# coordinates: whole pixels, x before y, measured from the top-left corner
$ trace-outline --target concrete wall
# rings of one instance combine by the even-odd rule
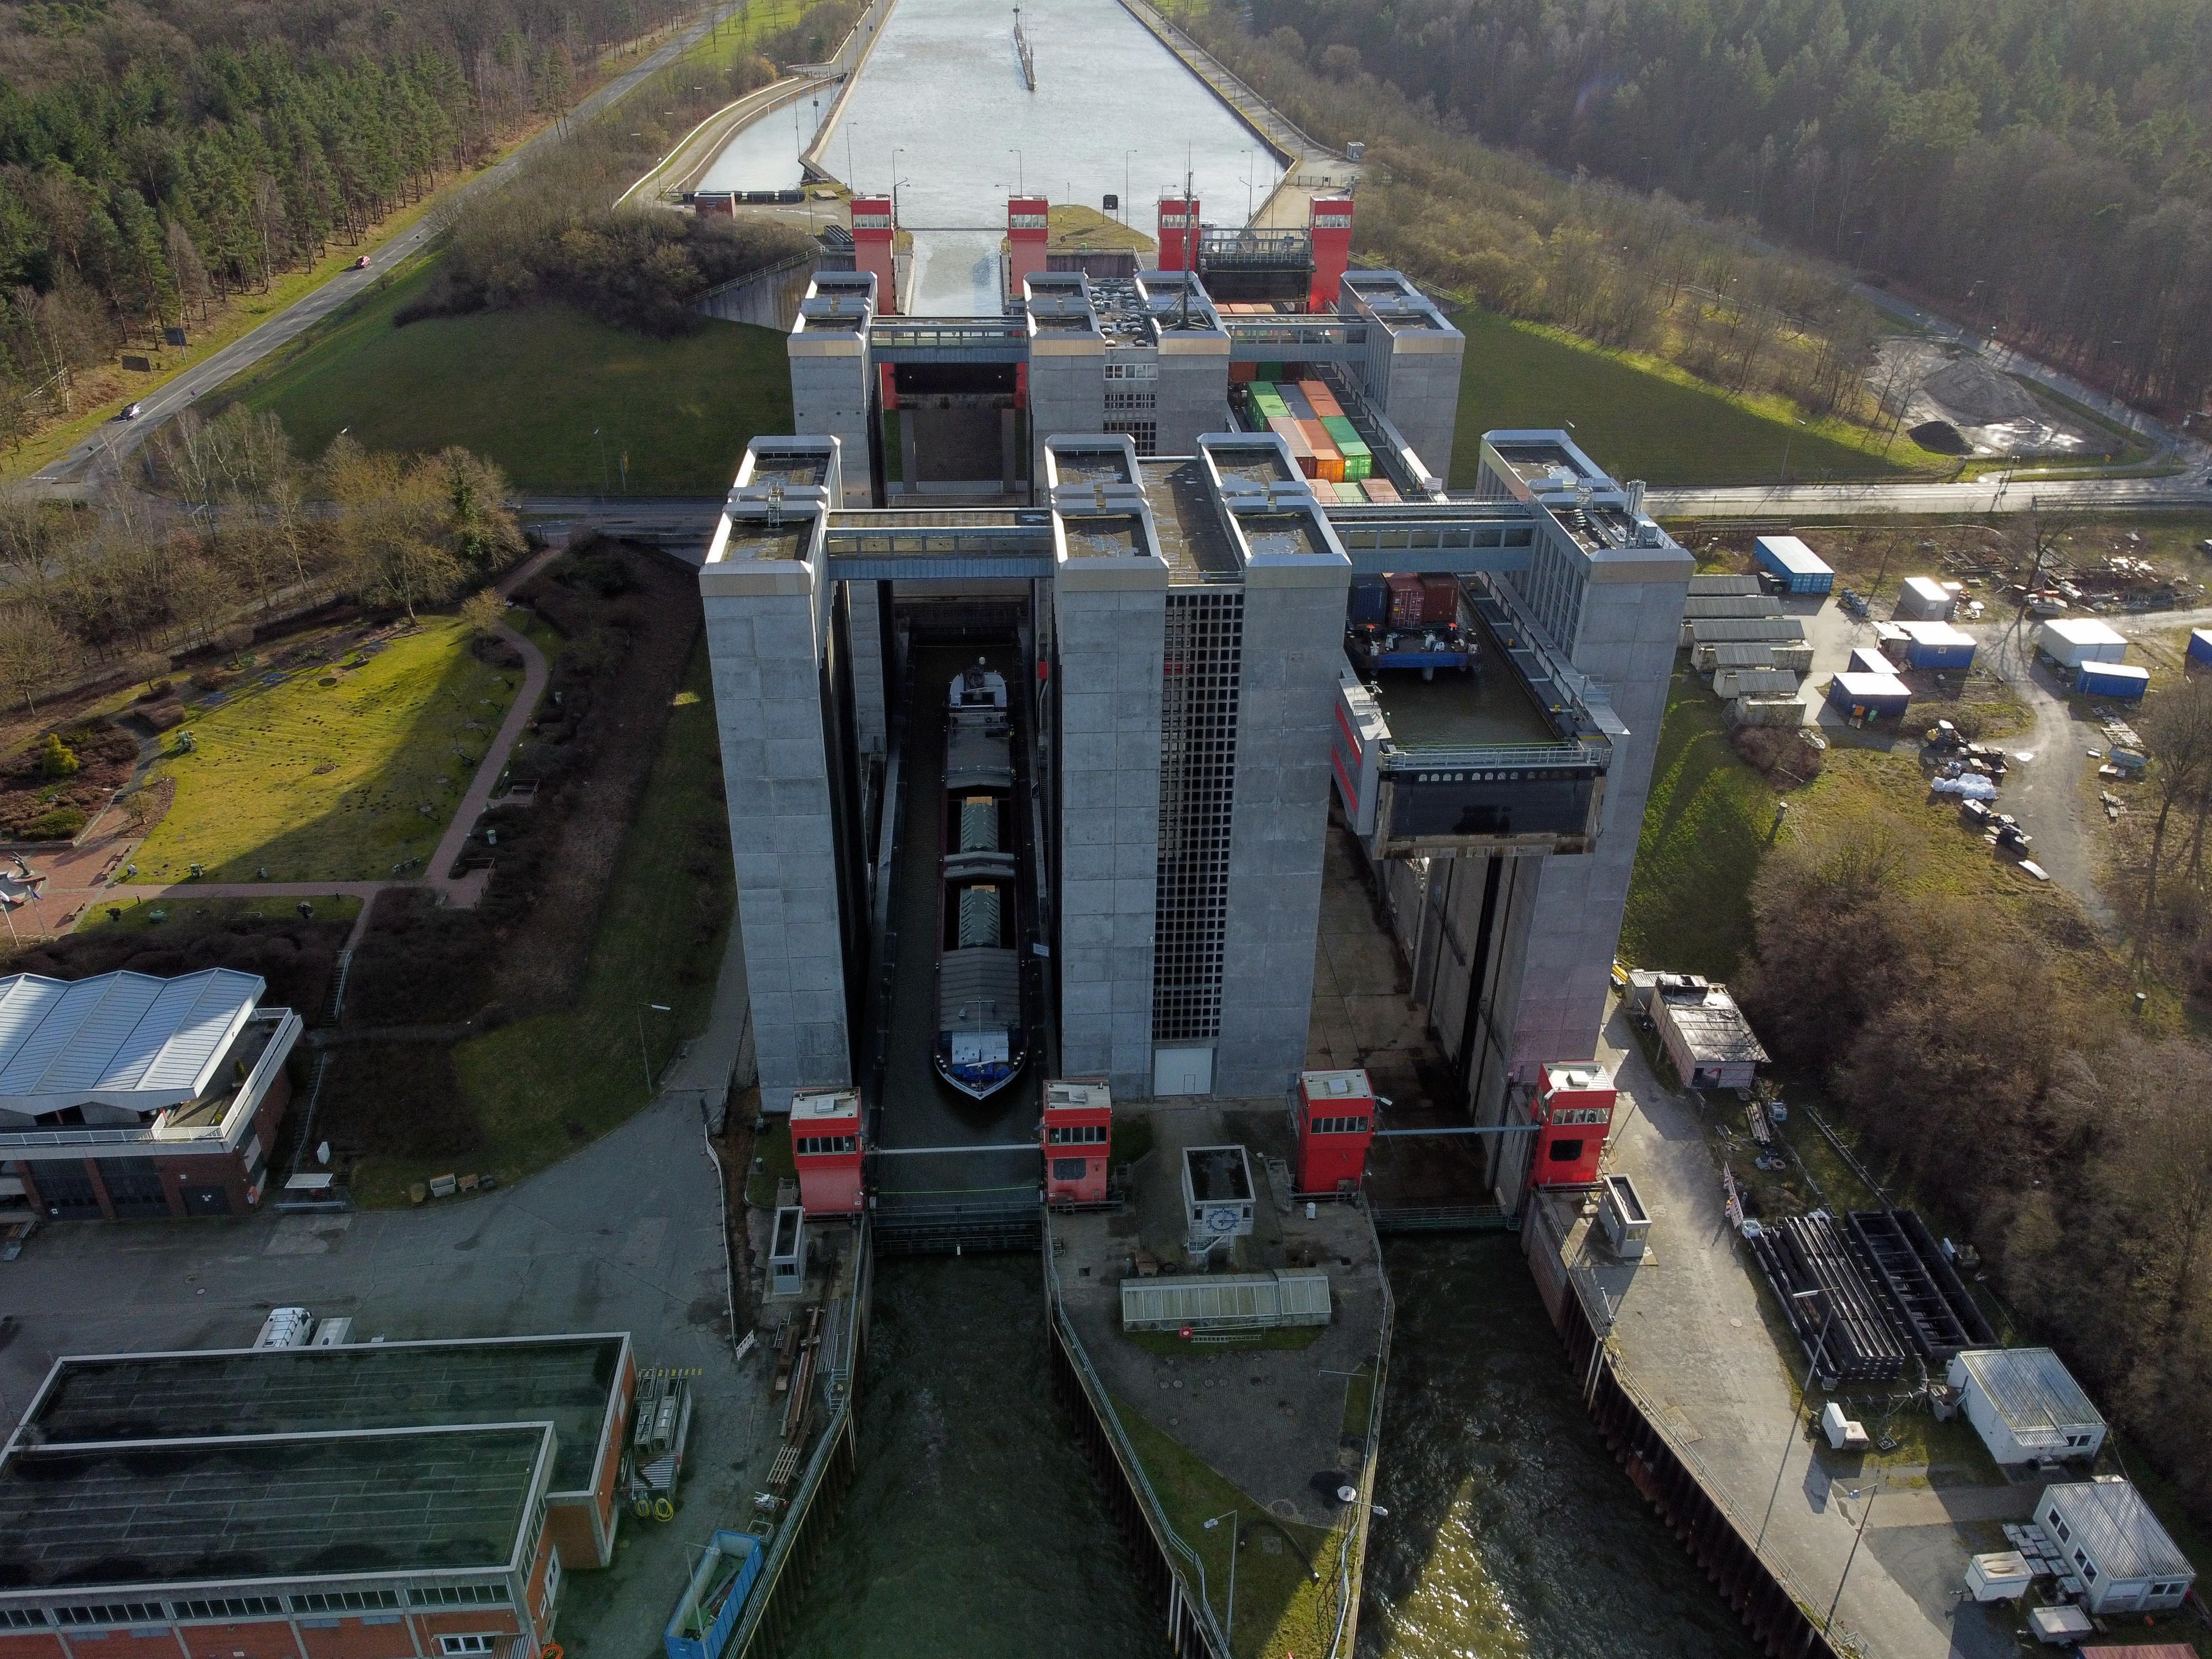
[[[738,892],[737,898],[764,1109],[786,1112],[794,1088],[851,1083],[830,795],[821,696],[819,623],[807,566],[782,564],[774,582],[784,591],[718,593],[714,583],[735,584],[709,566],[702,584]]]
[[[1224,336],[1170,340],[1159,356],[1157,404],[1158,441],[1155,453],[1163,455],[1193,454],[1199,434],[1233,429],[1228,409],[1228,342]]]
[[[1273,1097],[1287,1089],[1305,1058],[1329,794],[1329,756],[1349,576],[1349,562],[1326,569],[1249,570],[1244,609],[1221,1023],[1213,1080],[1216,1095]]]
[[[1166,579],[1165,567],[1148,562],[1117,574],[1144,579],[1119,587],[1090,588],[1082,572],[1063,572],[1052,596],[1059,655],[1060,808],[1060,970],[1063,1069],[1071,1076],[1106,1075],[1118,1095],[1140,1097],[1151,1095],[1162,682]]]
[[[793,430],[799,435],[835,436],[842,441],[844,505],[862,507],[871,504],[871,390],[865,336],[801,333],[791,337],[788,356],[793,405]]]
[[[711,291],[693,304],[692,309],[712,319],[788,331],[797,317],[799,306],[822,261],[818,252],[811,252],[725,284]]]
[[[1041,481],[1044,477],[1044,441],[1058,434],[1096,434],[1104,431],[1103,342],[1095,338],[1048,341],[1050,349],[1041,349],[1048,343],[1033,340],[1028,373],[1028,391],[1030,421],[1030,477]]]
[[[860,754],[884,752],[887,747],[887,705],[882,653],[878,584],[868,580],[846,583],[850,658],[854,706],[852,721]]]
[[[1465,338],[1457,330],[1444,331],[1416,331],[1400,334],[1392,340],[1386,392],[1380,400],[1383,410],[1435,476],[1449,481]]]

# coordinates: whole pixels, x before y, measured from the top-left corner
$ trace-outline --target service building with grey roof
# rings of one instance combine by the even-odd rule
[[[2104,1442],[2107,1426],[2100,1412],[2051,1349],[2040,1347],[1967,1350],[1952,1358],[1946,1379],[1960,1392],[1962,1407],[1997,1464],[2012,1466],[2039,1459],[2045,1461],[2094,1460]]]
[[[261,1006],[265,981],[233,969],[210,969],[170,978],[122,970],[70,982],[28,973],[0,978],[0,1219],[36,1216],[63,1220],[243,1215],[262,1201],[269,1158],[292,1090],[287,1065],[304,1024],[293,1010]]]
[[[2194,1581],[2194,1570],[2132,1483],[2115,1476],[2047,1486],[2038,1501],[2034,1522],[2071,1578],[2062,1577],[2060,1589],[2077,1597],[2092,1615],[2155,1612],[2180,1607]]]
[[[527,1659],[553,1635],[562,1571],[606,1565],[616,1533],[615,1483],[635,1391],[635,1368],[625,1334],[64,1358],[54,1365],[0,1457],[0,1659],[116,1659],[109,1639],[160,1637],[191,1659],[444,1659],[481,1654]]]

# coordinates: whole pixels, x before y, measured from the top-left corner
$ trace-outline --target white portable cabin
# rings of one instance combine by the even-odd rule
[[[2099,1411],[2049,1347],[1964,1350],[1951,1359],[1946,1380],[1960,1390],[1964,1411],[1998,1465],[2017,1465],[2034,1460],[2094,1459],[2103,1443],[2107,1427]]]
[[[2194,1581],[2194,1570],[2132,1484],[2115,1476],[2045,1487],[2038,1503],[2034,1522],[2060,1559],[2060,1565],[2079,1583],[2081,1603],[2091,1614],[2158,1611],[2180,1607]]]
[[[1901,585],[1893,615],[1901,620],[1929,620],[1948,622],[1954,617],[1958,598],[1934,579],[1923,577],[1907,577]]]
[[[2036,636],[2037,648],[2063,666],[2075,669],[2089,661],[2122,662],[2126,652],[2126,640],[2106,623],[2091,618],[2056,618],[2041,623]]]

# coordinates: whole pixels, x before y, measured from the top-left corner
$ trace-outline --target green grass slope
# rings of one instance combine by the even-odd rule
[[[1917,450],[1900,438],[1893,461],[1843,441],[1850,428],[1800,428],[1778,401],[1771,410],[1695,381],[1682,372],[1627,358],[1488,313],[1471,311],[1453,319],[1467,335],[1450,482],[1455,487],[1474,487],[1484,431],[1522,428],[1558,428],[1571,422],[1582,448],[1618,478],[1638,477],[1656,485],[1773,483],[1782,477],[1784,459],[1792,482],[1907,475]]]
[[[599,323],[568,307],[551,305],[392,326],[392,315],[429,283],[427,264],[337,314],[278,358],[226,389],[226,395],[280,416],[301,455],[316,457],[342,429],[372,449],[422,452],[459,444],[495,461],[520,490],[551,494],[719,494],[726,489],[750,436],[790,431],[793,419],[784,340],[776,331],[716,321],[678,339],[658,340]]]

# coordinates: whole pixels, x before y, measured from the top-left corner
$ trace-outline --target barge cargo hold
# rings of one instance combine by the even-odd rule
[[[979,661],[954,678],[949,691],[944,801],[945,825],[939,925],[938,1072],[952,1087],[977,1100],[985,1099],[1012,1080],[1024,1064],[1029,1037],[1023,993],[1016,836],[1012,821],[1014,787],[1006,679]]]

